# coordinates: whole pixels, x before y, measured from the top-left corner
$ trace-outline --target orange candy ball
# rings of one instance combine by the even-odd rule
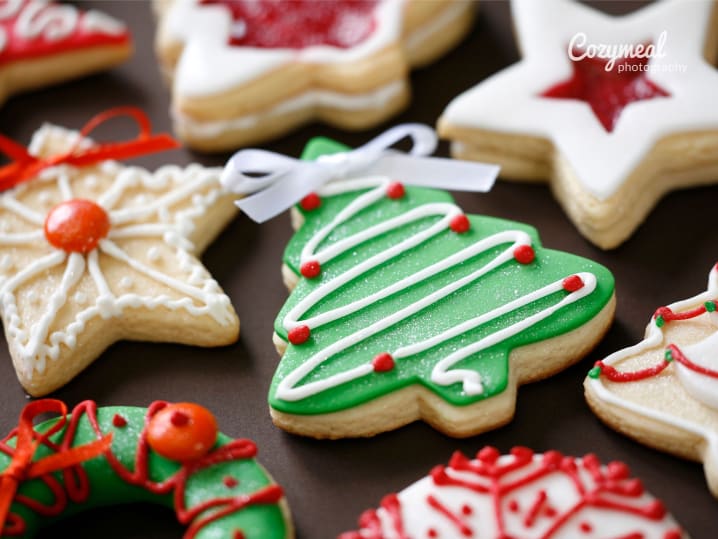
[[[199,405],[192,403],[175,403],[167,406],[154,415],[149,423],[147,431],[147,440],[151,448],[160,455],[170,460],[182,462],[194,461],[206,455],[216,443],[218,432],[216,419],[210,411]]]
[[[107,236],[110,228],[109,216],[104,209],[93,201],[82,199],[73,199],[61,203],[56,206],[48,213],[44,226],[44,231],[47,240],[51,245],[68,253],[77,253],[86,254],[95,249],[101,240]]]

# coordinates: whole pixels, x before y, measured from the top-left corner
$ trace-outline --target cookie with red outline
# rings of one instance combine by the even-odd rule
[[[84,11],[68,4],[35,0],[3,0],[0,4],[0,103],[9,96],[22,91],[35,89],[110,68],[125,61],[133,51],[130,34],[124,23],[96,10]]]

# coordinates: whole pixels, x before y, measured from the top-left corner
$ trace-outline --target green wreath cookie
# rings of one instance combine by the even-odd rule
[[[248,439],[233,440],[217,431],[216,421],[208,410],[195,404],[154,402],[147,409],[135,407],[98,407],[88,400],[76,406],[68,419],[64,403],[46,398],[29,404],[21,414],[19,426],[0,442],[0,537],[32,537],[41,528],[60,518],[97,507],[140,501],[173,507],[180,522],[188,527],[184,539],[219,537],[238,539],[286,539],[294,536],[283,491],[256,461],[257,446]],[[33,418],[47,412],[58,413],[59,417],[33,427]]]

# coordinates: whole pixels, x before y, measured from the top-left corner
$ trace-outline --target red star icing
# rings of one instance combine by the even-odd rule
[[[236,46],[252,46],[264,48],[285,48],[300,49],[311,46],[324,45],[341,48],[350,48],[360,43],[370,35],[375,28],[374,11],[376,0],[334,0],[330,2],[318,2],[314,0],[294,0],[290,2],[279,0],[202,0],[202,4],[222,4],[230,10],[234,23],[231,30],[229,44]],[[301,28],[302,32],[297,32],[296,28]]]
[[[573,73],[569,79],[558,83],[541,93],[542,97],[561,99],[576,99],[588,103],[596,117],[608,132],[612,132],[623,109],[632,103],[659,97],[669,97],[669,93],[648,79],[646,72],[650,58],[624,58],[616,61],[611,70],[606,70],[608,60],[600,58],[584,58],[572,62]],[[581,56],[582,51],[574,50],[573,56]]]

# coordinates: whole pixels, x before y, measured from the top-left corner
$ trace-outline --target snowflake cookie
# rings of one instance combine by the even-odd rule
[[[438,465],[425,477],[397,494],[386,495],[378,509],[366,511],[359,520],[360,531],[343,533],[339,539],[447,539],[460,537],[490,539],[585,539],[604,538],[627,539],[688,539],[661,502],[645,491],[640,480],[631,477],[627,465],[615,461],[603,466],[593,453],[580,458],[565,456],[557,451],[535,454],[529,449],[520,447],[513,448],[509,455],[502,455],[493,447],[485,447],[471,460],[457,451],[446,466]]]
[[[118,339],[178,342],[203,346],[223,345],[236,341],[240,325],[230,301],[196,257],[236,213],[231,198],[224,193],[218,181],[220,170],[193,165],[184,168],[165,166],[153,172],[108,160],[89,166],[58,165],[45,167],[36,177],[0,194],[0,311],[16,372],[24,388],[34,396],[44,395],[68,382]],[[36,132],[29,153],[45,158],[62,154],[78,142],[79,133],[48,125]],[[92,147],[87,139],[80,147]]]
[[[230,149],[278,136],[314,119],[320,119],[344,128],[356,129],[374,126],[402,109],[409,101],[408,68],[430,62],[453,46],[467,31],[472,20],[473,2],[462,0],[335,0],[331,2],[260,0],[155,0],[160,19],[157,41],[158,56],[165,73],[174,75],[172,112],[177,133],[189,146],[212,151]]]
[[[716,182],[718,162],[718,109],[714,103],[718,88],[718,72],[715,68],[718,13],[712,0],[669,0],[657,2],[625,16],[612,17],[572,0],[514,0],[512,4],[516,33],[524,59],[486,79],[451,102],[439,121],[439,134],[452,141],[452,152],[456,157],[499,163],[505,179],[549,181],[553,192],[582,235],[603,249],[614,248],[629,238],[664,194],[671,190]]]

